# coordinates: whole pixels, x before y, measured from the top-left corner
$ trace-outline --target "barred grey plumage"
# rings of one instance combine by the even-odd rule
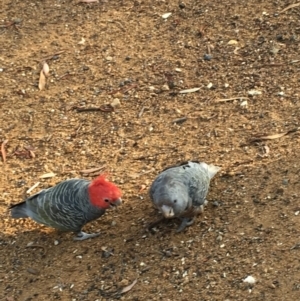
[[[64,231],[71,231],[77,233],[76,240],[82,240],[90,237],[94,237],[99,235],[98,233],[92,234],[88,234],[80,231],[85,224],[98,218],[105,213],[106,209],[121,203],[120,195],[120,191],[114,184],[107,181],[100,177],[91,182],[83,179],[72,179],[64,181],[53,187],[43,190],[36,194],[30,197],[25,201],[15,205],[11,206],[11,216],[14,218],[25,218],[29,217],[38,223]],[[101,195],[104,186],[109,185],[111,189],[115,189],[115,191],[106,196],[105,195],[97,200],[91,200],[94,191],[97,195]],[[97,185],[91,188],[92,184],[96,182]]]
[[[179,165],[170,167],[161,172],[154,181],[151,186],[149,192],[151,200],[156,207],[163,215],[163,219],[177,217],[183,221],[176,232],[180,232],[193,223],[196,215],[203,210],[206,200],[206,196],[208,192],[210,181],[213,177],[220,169],[219,167],[201,162],[191,161],[188,162],[184,162]],[[152,227],[162,220],[161,219],[151,224]]]

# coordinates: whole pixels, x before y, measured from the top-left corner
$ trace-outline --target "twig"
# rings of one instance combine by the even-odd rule
[[[139,117],[140,119],[143,114],[145,107],[143,106],[140,111],[138,115],[138,119]]]
[[[73,72],[73,74],[68,71],[67,72],[59,77],[58,76],[58,80],[61,80],[66,77],[70,76],[75,75]]]
[[[114,110],[114,109],[111,105],[107,104],[109,105],[103,105],[99,107],[87,107],[89,108],[83,107],[76,107],[76,106],[71,109],[75,109],[78,112],[85,112],[94,111],[109,112],[113,112]]]
[[[53,54],[53,55],[48,56],[42,59],[41,62],[49,60],[56,56],[65,52],[67,50],[61,50],[63,51],[58,51],[58,52]]]
[[[99,167],[83,170],[81,170],[80,173],[85,174],[89,174],[94,173],[103,169],[107,166],[105,165]]]
[[[294,8],[300,6],[300,3],[294,3],[296,4],[292,4],[288,6],[284,9],[278,13],[282,13],[292,8]]]
[[[26,194],[28,194],[37,187],[40,183],[41,182],[38,182],[36,183],[26,191]]]
[[[4,140],[1,146],[1,153],[4,165],[6,162],[6,155],[5,146],[8,142],[8,139],[7,139],[5,140]]]
[[[180,118],[172,120],[171,124],[172,123],[174,123],[179,124],[184,122],[189,118],[187,117],[184,117]]]
[[[280,138],[287,135],[291,133],[297,132],[299,129],[300,128],[296,128],[292,129],[286,132],[280,133],[275,134],[271,135],[256,137],[253,138],[249,140],[249,143],[258,142],[258,141],[267,140],[271,140]]]
[[[244,97],[232,97],[234,98],[220,99],[216,99],[215,102],[225,102],[233,100],[239,100],[237,99],[241,100],[244,99],[248,100],[250,98]]]

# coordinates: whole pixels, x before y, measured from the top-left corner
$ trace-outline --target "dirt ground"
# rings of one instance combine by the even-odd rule
[[[300,300],[300,205],[299,106],[299,72],[300,6],[281,11],[294,1],[228,1],[188,0],[184,2],[155,0],[103,1],[96,3],[80,3],[69,0],[19,1],[1,0],[0,15],[0,94],[1,108],[0,141],[6,154],[6,163],[1,162],[0,193],[1,232],[0,237],[0,300],[14,301],[23,300],[157,300]],[[81,242],[73,242],[73,233],[63,233],[41,226],[30,220],[12,220],[7,209],[9,205],[21,201],[30,187],[41,182],[30,194],[69,178],[80,177],[91,179],[97,175],[81,171],[102,166],[110,175],[110,179],[120,186],[124,193],[122,206],[86,226],[86,232],[101,231],[100,237]],[[146,226],[158,216],[149,199],[148,188],[154,178],[163,168],[188,159],[196,159],[223,167],[211,183],[208,206],[195,224],[179,234],[175,233],[179,221],[171,220],[156,227],[156,231],[148,232]],[[38,81],[44,60],[50,68],[45,87]],[[136,279],[135,287],[122,295],[118,290],[131,284]],[[242,281],[250,275],[257,281],[253,284]],[[191,93],[178,93],[190,88],[200,88]],[[92,108],[103,110],[79,112],[81,108]],[[53,177],[39,178],[47,173],[55,173]],[[118,104],[112,113],[109,105]]]

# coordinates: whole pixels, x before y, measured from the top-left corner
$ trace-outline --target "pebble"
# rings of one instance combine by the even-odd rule
[[[58,239],[57,241],[56,239],[54,242],[54,245],[58,245],[59,243]]]
[[[213,86],[214,85],[210,82],[207,86],[207,89],[211,89]]]
[[[205,54],[204,56],[204,60],[210,61],[212,58],[213,57],[209,54]]]
[[[253,284],[257,281],[256,280],[253,276],[247,276],[243,281],[243,282],[251,284]]]
[[[213,203],[214,208],[215,207],[219,207],[220,206],[219,202],[215,201]]]

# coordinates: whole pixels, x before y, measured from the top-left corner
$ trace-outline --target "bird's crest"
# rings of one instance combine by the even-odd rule
[[[109,207],[109,203],[107,201],[108,199],[110,203],[112,203],[117,200],[121,197],[122,193],[120,189],[113,183],[107,180],[107,174],[101,174],[91,182],[88,189],[90,198],[92,204],[98,207],[105,209]]]

